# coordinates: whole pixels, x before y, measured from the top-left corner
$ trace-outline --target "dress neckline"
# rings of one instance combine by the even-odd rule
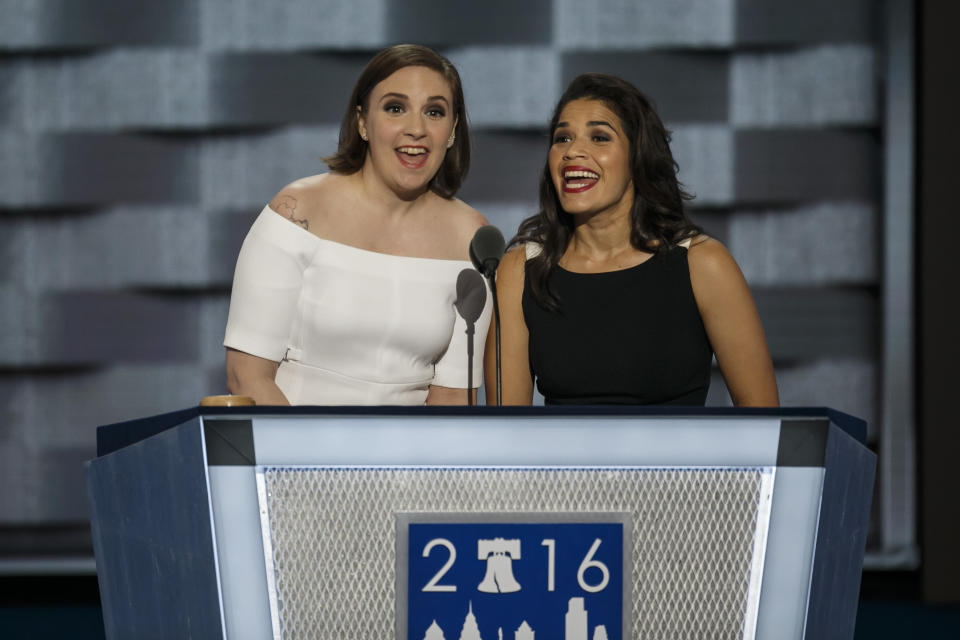
[[[569,270],[558,264],[554,266],[558,271],[575,276],[583,276],[587,277],[594,276],[600,276],[620,274],[624,274],[641,269],[646,265],[656,259],[661,253],[653,253],[649,258],[635,265],[621,269],[599,272],[578,272]]]
[[[263,213],[277,218],[279,222],[285,224],[319,242],[330,246],[336,249],[384,258],[392,258],[407,261],[422,261],[458,264],[472,264],[470,260],[409,256],[379,252],[328,239],[317,235],[287,219],[267,205]]]

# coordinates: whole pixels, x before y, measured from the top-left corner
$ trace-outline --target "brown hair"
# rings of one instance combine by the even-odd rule
[[[443,76],[451,89],[453,100],[452,108],[456,124],[454,129],[455,139],[453,146],[447,150],[442,165],[429,183],[429,189],[445,198],[452,198],[460,187],[468,171],[470,160],[470,141],[461,80],[455,67],[445,57],[422,45],[398,44],[380,51],[363,69],[354,87],[341,125],[337,152],[324,160],[331,170],[345,174],[355,173],[362,168],[367,153],[367,143],[360,137],[358,129],[358,115],[367,112],[369,95],[376,85],[400,69],[411,66],[421,66],[434,70]]]

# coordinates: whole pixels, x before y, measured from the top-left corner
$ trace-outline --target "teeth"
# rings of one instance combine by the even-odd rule
[[[419,147],[400,147],[397,151],[410,155],[418,155],[426,153],[427,151],[426,149]]]
[[[563,175],[564,179],[568,180],[574,178],[584,178],[599,179],[599,175],[593,172],[587,171],[565,171]]]

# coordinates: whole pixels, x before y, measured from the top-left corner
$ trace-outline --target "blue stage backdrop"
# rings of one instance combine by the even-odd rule
[[[401,41],[433,45],[457,64],[463,77],[475,152],[471,172],[460,195],[510,236],[536,206],[537,182],[547,148],[546,121],[567,80],[586,70],[620,74],[651,95],[671,130],[682,181],[693,192],[692,217],[731,249],[752,286],[771,344],[784,405],[829,405],[869,420],[871,442],[879,446],[885,429],[904,429],[909,456],[909,425],[881,425],[883,337],[881,319],[884,237],[884,145],[890,129],[884,5],[867,0],[594,0],[491,0],[481,3],[464,0],[177,0],[148,4],[93,0],[0,0],[0,477],[0,558],[66,554],[91,557],[81,463],[94,455],[94,426],[196,404],[202,396],[224,392],[222,341],[233,265],[246,228],[273,194],[294,178],[326,170],[320,158],[333,151],[340,117],[356,74],[378,48]],[[729,404],[721,378],[715,375],[710,404]],[[892,522],[912,517],[912,505],[892,502]],[[891,540],[876,526],[870,546],[879,551]],[[913,470],[908,457],[892,470],[910,482]]]

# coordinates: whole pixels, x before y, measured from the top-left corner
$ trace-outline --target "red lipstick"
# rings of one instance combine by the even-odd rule
[[[561,172],[561,176],[563,184],[562,189],[564,193],[580,193],[588,190],[597,184],[599,177],[598,173],[586,167],[580,166],[573,165],[562,168]]]

